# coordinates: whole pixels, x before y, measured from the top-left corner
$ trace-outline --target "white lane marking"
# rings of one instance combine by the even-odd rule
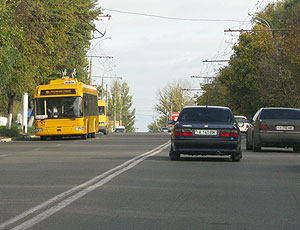
[[[32,150],[37,151],[41,149],[42,148],[37,148]]]
[[[0,157],[4,157],[8,155],[0,155]]]
[[[62,146],[62,144],[56,144],[57,147]]]
[[[9,225],[13,224],[22,219],[33,213],[45,208],[50,205],[54,205],[43,212],[11,229],[15,230],[26,229],[40,222],[65,207],[69,205],[83,196],[101,186],[108,182],[115,177],[128,170],[132,168],[143,161],[147,158],[151,156],[155,155],[162,151],[168,147],[170,142],[168,142],[153,149],[145,153],[135,157],[125,162],[118,166],[99,175],[84,183],[79,185],[44,202],[24,212],[19,215],[8,220],[0,224],[0,229],[3,229]],[[65,199],[56,204],[53,203],[61,199]],[[64,198],[69,195],[71,197]]]

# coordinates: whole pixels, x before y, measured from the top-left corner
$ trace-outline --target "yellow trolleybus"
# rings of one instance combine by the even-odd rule
[[[101,132],[105,135],[107,135],[109,131],[109,125],[108,120],[109,112],[107,111],[107,107],[105,101],[103,100],[98,100],[99,117],[99,132]]]
[[[77,81],[77,79],[62,78],[62,79],[51,80],[48,85],[41,85],[37,86],[34,96],[35,100],[35,127],[36,135],[40,136],[41,140],[45,140],[47,138],[53,138],[57,136],[66,136],[79,135],[82,139],[86,139],[89,136],[94,138],[99,129],[98,105],[97,100],[97,89],[93,87]]]

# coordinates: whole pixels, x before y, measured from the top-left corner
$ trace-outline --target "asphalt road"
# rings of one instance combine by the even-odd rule
[[[169,134],[136,133],[132,134],[97,135],[96,139],[81,140],[75,139],[48,141],[19,141],[7,143],[0,143],[0,229],[40,229],[44,230],[73,229],[107,229],[111,230],[154,229],[172,230],[185,229],[300,229],[300,155],[288,149],[265,149],[261,152],[246,151],[244,141],[242,162],[233,162],[227,157],[183,157],[181,161],[170,161],[168,157],[169,147]]]

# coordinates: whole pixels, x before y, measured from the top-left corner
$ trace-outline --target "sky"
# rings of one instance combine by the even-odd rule
[[[189,81],[192,88],[199,88],[200,79],[191,78],[190,76],[199,76],[214,77],[222,66],[226,65],[226,62],[202,62],[206,60],[228,60],[232,54],[232,47],[238,40],[238,33],[228,33],[223,31],[229,29],[252,29],[251,15],[262,10],[266,5],[275,0],[187,0],[183,1],[173,0],[153,0],[149,1],[133,0],[103,0],[97,2],[102,9],[104,14],[110,14],[110,18],[101,17],[95,24],[97,29],[106,35],[101,38],[99,32],[94,34],[90,51],[91,55],[107,56],[112,58],[94,58],[92,69],[93,83],[101,86],[103,75],[104,85],[110,86],[115,77],[122,77],[121,81],[125,81],[130,89],[130,93],[133,97],[133,106],[136,110],[136,118],[135,127],[137,131],[148,131],[147,126],[159,116],[154,109],[158,101],[157,93],[159,89],[163,89],[169,84],[178,81]],[[142,16],[138,14],[156,15],[161,17]],[[191,91],[198,94],[201,92]]]

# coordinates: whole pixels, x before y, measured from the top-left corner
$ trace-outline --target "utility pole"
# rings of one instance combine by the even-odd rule
[[[172,117],[173,108],[172,104],[173,106],[173,104],[171,100],[170,110],[170,114],[169,119],[170,121]]]
[[[90,85],[92,85],[92,57],[90,60],[90,71],[89,75],[90,77],[89,82],[90,80]]]
[[[93,56],[95,58],[104,58],[111,59],[114,57],[110,56],[101,56],[95,55],[97,56],[90,55],[85,57],[90,57],[91,58],[90,61],[90,74],[89,72],[90,76],[90,80],[89,78],[90,84],[91,86],[92,84],[92,60]]]
[[[108,105],[108,84],[106,84],[106,105]]]
[[[122,80],[122,77],[111,77],[97,76],[93,76],[93,78],[98,77],[98,78],[102,78],[101,89],[101,99],[103,99],[104,95],[104,78],[117,79]]]
[[[102,78],[101,91],[101,100],[103,100],[104,94],[103,90],[104,92],[104,84],[103,86],[104,82],[104,78]]]
[[[115,133],[116,121],[116,88],[114,91],[114,113],[113,115],[114,119],[114,123],[113,130]]]

